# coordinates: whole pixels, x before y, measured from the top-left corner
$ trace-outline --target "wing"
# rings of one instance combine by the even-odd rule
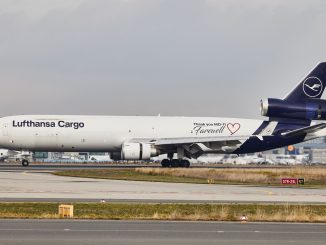
[[[241,141],[245,141],[251,137],[243,136],[229,136],[227,137],[195,137],[175,138],[165,138],[159,139],[155,141],[154,145],[158,146],[171,145],[178,145],[198,143],[222,143],[226,144],[228,143],[230,144],[241,143]]]
[[[257,137],[255,136],[231,136],[225,137],[195,137],[173,138],[164,138],[151,140],[139,139],[133,139],[132,142],[146,142],[152,144],[155,148],[159,149],[163,152],[168,152],[171,150],[179,148],[183,149],[186,156],[190,158],[197,158],[205,153],[218,153],[220,154],[231,153],[237,149],[246,141],[251,137]]]

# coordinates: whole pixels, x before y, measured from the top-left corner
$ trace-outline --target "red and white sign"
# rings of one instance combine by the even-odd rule
[[[298,179],[294,178],[284,178],[281,180],[281,184],[284,185],[298,185]]]

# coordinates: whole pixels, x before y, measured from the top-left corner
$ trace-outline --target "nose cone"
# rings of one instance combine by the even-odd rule
[[[3,148],[7,148],[5,144],[9,142],[8,129],[8,123],[6,123],[6,122],[2,117],[0,120],[0,149]]]

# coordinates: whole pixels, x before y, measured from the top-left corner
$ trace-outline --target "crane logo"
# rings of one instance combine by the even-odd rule
[[[303,92],[309,97],[314,98],[320,96],[323,90],[323,85],[320,79],[316,77],[307,77],[303,83]]]

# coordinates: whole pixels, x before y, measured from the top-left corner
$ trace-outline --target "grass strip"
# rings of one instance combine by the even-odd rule
[[[136,181],[164,182],[177,183],[192,183],[203,184],[207,183],[207,179],[181,176],[176,176],[164,174],[159,174],[143,173],[138,171],[134,169],[104,169],[102,170],[70,170],[54,172],[53,175],[72,177],[90,178],[101,179],[123,180]]]
[[[306,167],[274,168],[250,169],[235,168],[225,169],[220,168],[215,169],[207,168],[175,169],[151,168],[121,169],[89,170],[71,170],[56,172],[55,175],[77,177],[92,178],[107,179],[140,181],[165,182],[207,184],[208,180],[212,180],[214,184],[236,184],[259,185],[265,185],[280,186],[282,178],[305,178],[305,187],[313,187],[322,188],[326,187],[326,168],[322,167],[312,167],[308,166]]]
[[[75,212],[74,219],[99,219],[122,220],[165,220],[200,221],[239,221],[242,215],[246,215],[249,221],[256,222],[307,222],[311,223],[316,222],[326,223],[326,205],[304,205],[284,204],[280,205],[258,204],[168,204],[141,204],[97,203],[75,203],[74,208]],[[58,219],[58,203],[0,203],[0,218],[13,218],[36,219]]]

